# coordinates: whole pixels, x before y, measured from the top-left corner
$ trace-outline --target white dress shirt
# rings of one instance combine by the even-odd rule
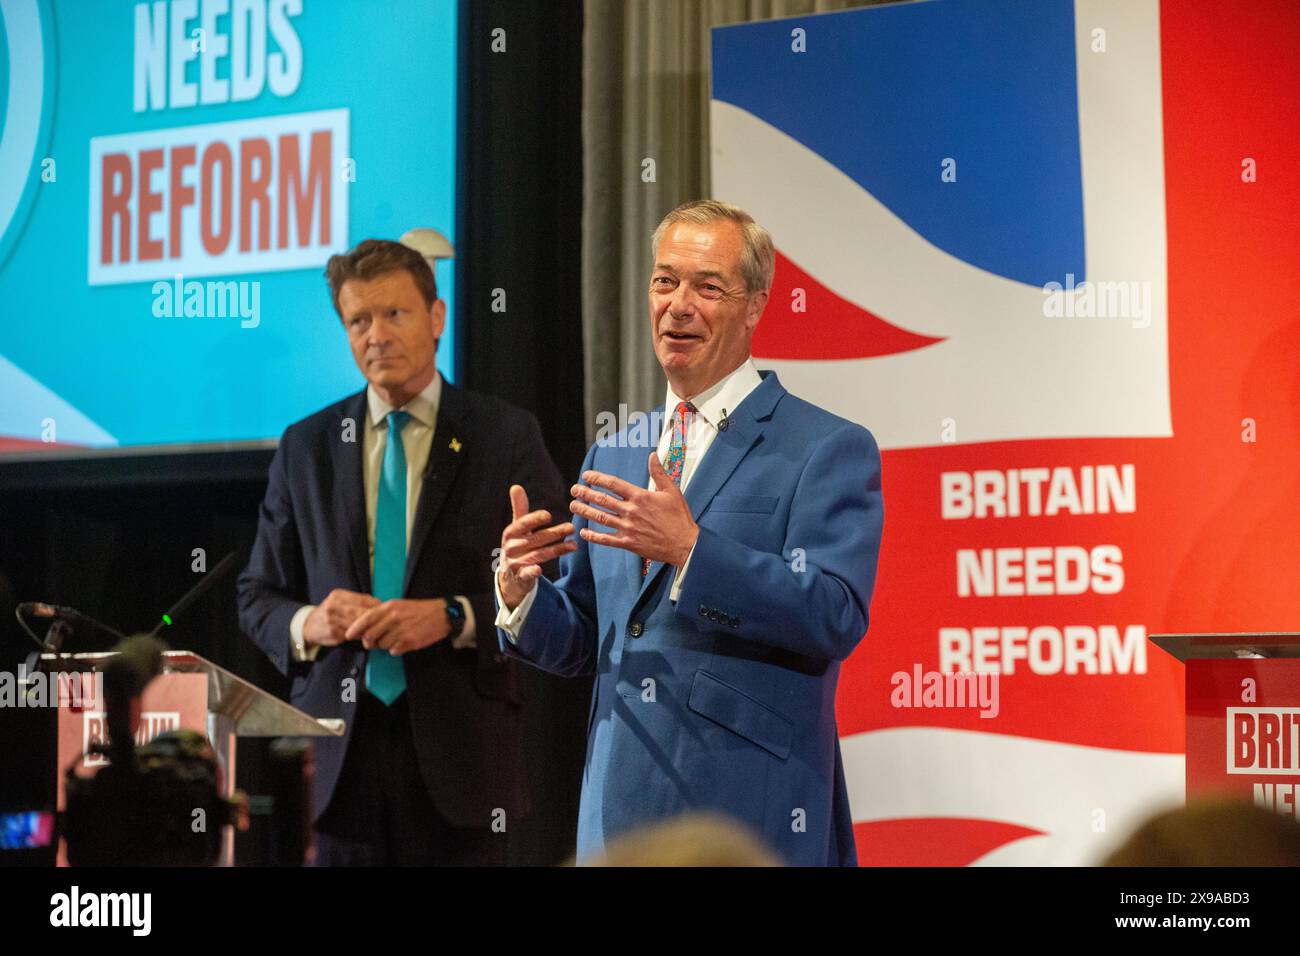
[[[657,449],[661,461],[666,457],[671,443],[674,418],[677,406],[681,401],[690,401],[697,411],[690,418],[685,440],[685,455],[679,486],[684,494],[693,475],[719,432],[718,425],[724,417],[736,410],[747,396],[761,383],[762,379],[751,357],[708,389],[691,398],[682,398],[675,394],[670,383],[666,390],[663,426]],[[504,630],[513,641],[517,638],[537,593],[536,583],[513,612],[505,608],[499,586],[494,575],[494,589],[498,612],[495,625]],[[677,602],[693,553],[694,548],[680,570],[676,572],[670,591],[670,600]],[[646,487],[655,489],[652,476]]]
[[[407,465],[407,490],[406,539],[408,548],[436,424],[442,388],[441,375],[435,370],[434,379],[402,408],[412,416],[401,431]],[[368,414],[363,436],[363,473],[369,564],[373,576],[378,487],[388,436],[387,416],[394,408],[370,385],[367,389]],[[307,617],[316,605],[303,605],[290,620],[291,646],[296,660],[314,660],[320,645],[307,645],[303,639],[303,629]],[[453,648],[475,647],[475,621],[472,606],[464,596],[456,596],[465,613],[466,621],[461,634],[453,640]]]

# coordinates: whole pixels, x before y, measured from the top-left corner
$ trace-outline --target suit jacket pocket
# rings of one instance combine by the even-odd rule
[[[733,494],[724,495],[720,494],[713,499],[709,506],[709,511],[715,512],[763,514],[771,514],[775,511],[779,498],[772,496]]]
[[[716,723],[784,760],[790,753],[795,728],[790,720],[736,688],[720,680],[704,670],[698,670],[695,674],[687,706],[696,713]]]

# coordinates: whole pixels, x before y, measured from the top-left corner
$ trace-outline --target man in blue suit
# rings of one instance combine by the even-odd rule
[[[694,809],[717,809],[749,825],[792,865],[854,865],[856,854],[834,711],[839,666],[866,633],[882,525],[879,452],[869,431],[787,393],[773,372],[758,372],[750,355],[752,335],[768,299],[775,259],[771,238],[749,215],[729,204],[703,200],[676,208],[656,229],[649,306],[655,351],[668,379],[662,436],[650,455],[631,428],[590,448],[570,506],[573,520],[556,524],[546,510],[530,511],[525,487],[510,489],[513,519],[503,532],[496,592],[500,648],[555,674],[595,674],[578,829],[578,859],[598,854],[607,841],[632,828]],[[560,556],[562,576],[554,584],[542,576],[542,564]]]

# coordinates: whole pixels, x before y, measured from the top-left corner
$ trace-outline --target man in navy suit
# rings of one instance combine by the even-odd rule
[[[514,482],[538,486],[546,502],[563,503],[563,484],[532,415],[498,400],[456,388],[438,375],[434,359],[446,317],[429,264],[417,252],[394,242],[367,240],[348,253],[332,257],[326,269],[332,296],[367,388],[288,427],[273,460],[251,560],[239,580],[240,624],[281,672],[292,678],[291,702],[316,717],[344,719],[347,729],[342,738],[317,738],[313,789],[317,862],[328,865],[408,863],[505,863],[508,829],[530,806],[520,747],[520,698],[516,672],[494,640],[492,580],[499,527],[509,519],[508,490]]]
[[[633,428],[592,445],[571,496],[572,521],[554,525],[547,510],[530,511],[526,486],[511,489],[513,519],[502,534],[502,563],[496,578],[500,648],[549,672],[595,675],[578,829],[578,859],[597,855],[608,840],[630,829],[693,809],[717,809],[752,827],[791,865],[855,865],[856,854],[834,711],[839,666],[866,633],[882,526],[880,455],[869,431],[789,394],[771,371],[758,372],[751,357],[751,338],[769,297],[774,264],[772,239],[749,215],[729,204],[703,200],[676,208],[657,228],[648,303],[655,351],[668,379],[662,434],[650,455]],[[542,564],[560,556],[561,577],[554,584],[542,577]]]

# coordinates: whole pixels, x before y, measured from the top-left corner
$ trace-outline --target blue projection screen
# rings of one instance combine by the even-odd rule
[[[322,270],[328,257],[368,237],[396,239],[413,227],[432,227],[456,242],[457,0],[177,0],[142,3],[119,0],[0,0],[0,461],[55,449],[214,448],[278,438],[286,425],[364,385],[329,297]],[[437,268],[438,291],[450,308],[438,367],[451,380],[454,342],[452,263],[444,259]]]

